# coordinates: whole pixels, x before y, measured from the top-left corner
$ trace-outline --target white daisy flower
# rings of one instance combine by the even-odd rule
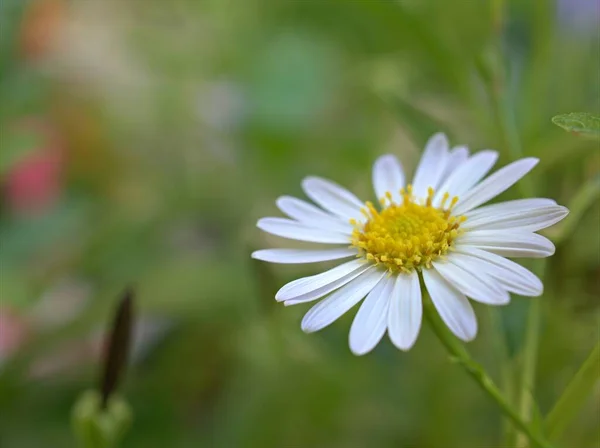
[[[504,305],[510,301],[509,292],[525,296],[539,296],[543,289],[542,282],[530,271],[505,257],[548,257],[556,251],[551,241],[535,232],[554,224],[568,215],[568,210],[552,200],[539,198],[515,200],[479,207],[513,185],[537,164],[538,158],[525,158],[509,164],[483,180],[498,158],[497,151],[484,150],[472,155],[463,147],[449,148],[446,135],[439,133],[429,139],[411,184],[406,185],[403,167],[394,155],[382,155],[373,165],[373,186],[381,207],[360,200],[353,194],[335,183],[318,177],[306,177],[302,183],[303,190],[319,207],[294,197],[284,196],[277,200],[278,208],[290,218],[261,218],[256,225],[268,233],[289,239],[334,245],[334,248],[316,250],[290,249],[267,249],[254,252],[252,258],[275,263],[309,263],[348,258],[354,259],[322,273],[292,281],[277,291],[276,299],[290,305],[311,302],[325,297],[308,311],[300,324],[305,332],[317,331],[329,325],[366,297],[355,317],[349,333],[349,344],[353,353],[360,355],[370,352],[387,332],[393,344],[401,350],[409,350],[416,341],[422,321],[422,302],[421,279],[443,321],[458,338],[468,342],[477,335],[477,320],[468,298],[488,305]]]

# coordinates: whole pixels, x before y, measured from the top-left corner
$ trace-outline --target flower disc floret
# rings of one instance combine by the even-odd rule
[[[402,204],[392,203],[392,195],[388,192],[381,201],[383,205],[389,200],[389,205],[380,212],[368,201],[362,211],[368,221],[362,225],[353,220],[354,230],[352,236],[352,245],[360,250],[358,255],[379,265],[383,265],[391,271],[408,273],[424,267],[430,268],[432,261],[444,256],[452,247],[454,241],[460,233],[460,225],[466,218],[462,216],[451,216],[451,210],[458,200],[457,196],[453,198],[447,208],[444,207],[450,198],[446,192],[439,208],[432,205],[435,192],[431,187],[428,191],[428,196],[424,203],[420,203],[413,197],[411,185],[401,190]]]

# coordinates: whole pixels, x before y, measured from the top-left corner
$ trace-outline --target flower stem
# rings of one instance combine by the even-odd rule
[[[530,300],[523,353],[523,365],[520,389],[519,408],[520,415],[526,421],[530,421],[533,408],[533,397],[535,386],[535,379],[537,367],[537,361],[539,346],[539,338],[541,323],[541,297],[528,299]],[[538,260],[533,270],[542,279],[545,271],[546,264],[545,260]],[[522,434],[518,434],[516,444],[517,448],[524,448],[528,445],[526,437]]]
[[[528,438],[540,448],[551,448],[550,443],[546,440],[526,422],[522,419],[518,412],[512,407],[492,380],[487,374],[483,368],[472,359],[465,348],[443,323],[435,310],[433,305],[428,297],[424,297],[424,308],[426,316],[430,324],[437,336],[452,356],[454,361],[461,365],[466,371],[479,385],[497,404],[506,417],[510,419],[515,426],[526,434]]]
[[[519,412],[524,419],[529,420],[531,415],[532,403],[537,360],[537,352],[539,345],[540,311],[540,298],[532,298],[530,304],[527,322],[527,327],[525,340],[524,357],[522,373],[519,406]],[[527,440],[522,434],[518,434],[516,447],[523,448],[527,446]]]

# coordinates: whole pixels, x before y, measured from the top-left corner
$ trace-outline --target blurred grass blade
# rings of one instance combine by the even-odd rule
[[[103,376],[101,382],[101,404],[103,409],[106,409],[109,397],[116,390],[119,380],[122,376],[125,369],[129,350],[133,317],[133,300],[134,294],[133,290],[130,286],[124,292],[116,312],[106,351]]]
[[[422,145],[435,133],[441,131],[445,131],[448,127],[433,117],[404,100],[397,95],[388,95],[386,96],[380,95],[385,103],[393,110],[400,120],[403,128],[410,134],[416,142]],[[451,137],[451,133],[446,133]]]
[[[576,416],[590,396],[590,393],[599,382],[600,376],[600,342],[598,342],[592,352],[575,375],[549,414],[545,421],[545,427],[550,440],[557,440],[561,435],[568,425]]]
[[[489,307],[490,334],[492,339],[492,347],[496,354],[497,365],[501,378],[500,386],[506,400],[510,404],[514,404],[515,396],[515,390],[514,377],[512,371],[513,362],[510,356],[506,332],[503,327],[503,319],[499,309],[495,307]],[[505,444],[513,438],[514,428],[511,424],[509,419],[504,418],[502,426]]]
[[[275,300],[275,296],[279,288],[277,280],[269,263],[259,262],[256,260],[251,260],[250,266],[254,274],[254,277],[257,281],[258,296],[260,297],[259,306],[261,307],[261,311],[267,313],[277,309],[278,302]],[[255,250],[251,249],[247,252],[250,254]]]
[[[581,219],[584,214],[593,203],[597,200],[600,193],[600,175],[596,175],[581,186],[568,205],[570,212],[564,221],[548,230],[546,234],[556,243],[560,242],[571,234]]]
[[[558,115],[552,118],[552,122],[569,132],[597,138],[600,138],[600,117],[594,114],[582,112],[580,113],[571,113]]]

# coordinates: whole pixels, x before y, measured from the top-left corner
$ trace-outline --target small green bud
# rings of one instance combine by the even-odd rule
[[[122,399],[117,396],[110,396],[105,409],[101,406],[101,395],[95,391],[87,391],[82,394],[73,409],[72,416],[73,429],[81,447],[86,448],[115,448],[130,426],[132,421],[132,413],[128,404]]]

